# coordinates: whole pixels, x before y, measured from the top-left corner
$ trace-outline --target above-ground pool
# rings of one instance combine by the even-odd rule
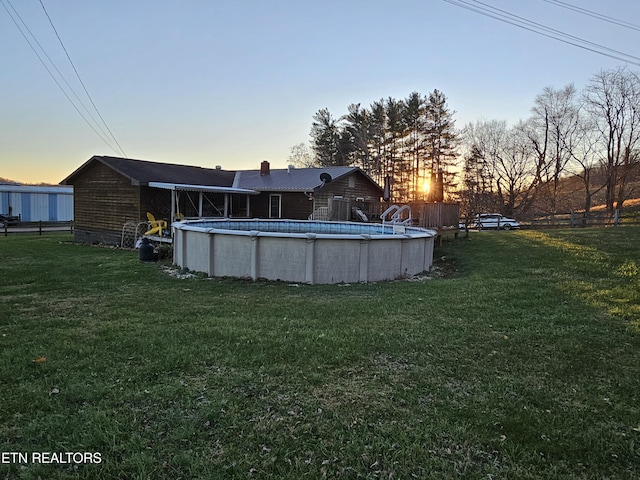
[[[314,284],[324,284],[346,282],[366,282],[395,279],[414,275],[431,269],[436,232],[414,227],[361,223],[284,220],[243,220],[239,219],[209,220],[200,219],[174,223],[173,259],[176,266],[206,273],[214,278],[227,276],[256,279],[260,278]]]

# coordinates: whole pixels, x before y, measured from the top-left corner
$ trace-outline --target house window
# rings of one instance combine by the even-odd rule
[[[348,188],[355,188],[355,175],[354,177],[353,175],[348,178]]]
[[[281,194],[271,194],[269,198],[269,218],[281,218]]]

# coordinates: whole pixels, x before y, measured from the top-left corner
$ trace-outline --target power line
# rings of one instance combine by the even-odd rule
[[[115,152],[120,153],[111,143],[106,134],[79,97],[43,47],[12,4],[10,0],[6,0],[6,3],[11,7],[12,13],[4,2],[5,0],[0,0],[0,2],[16,27],[38,59],[49,75],[66,98],[83,120],[106,145]],[[84,109],[93,122],[89,121],[76,104],[56,77],[25,32],[26,30],[62,80],[73,95]],[[22,28],[16,19],[16,16],[22,24]],[[98,129],[103,131],[99,133]],[[120,149],[123,154],[124,152]]]
[[[579,41],[596,48],[601,48],[615,54],[623,55],[640,61],[640,57],[636,57],[614,49],[604,46],[595,43],[567,33],[551,28],[539,23],[531,21],[523,17],[513,14],[501,9],[499,9],[488,4],[478,0],[474,0],[474,2],[482,5],[490,9],[522,22],[531,25],[535,28],[540,28],[545,31],[565,37],[575,41]]]
[[[89,110],[84,104],[73,88],[59,69],[56,64],[26,24],[9,0],[6,1],[11,7],[15,15],[20,21],[23,27],[18,26],[15,20],[12,16],[14,23],[23,35],[36,55],[57,83],[57,80],[44,61],[31,43],[22,29],[23,28],[28,32],[32,39],[46,58],[70,91],[83,108],[86,113],[105,137],[108,137],[106,133],[97,122]]]
[[[589,10],[558,0],[542,0],[548,3],[567,9],[598,19],[627,28],[638,31],[640,31],[640,26],[636,25],[632,23],[621,20],[611,17]]]
[[[97,107],[87,89],[76,68],[53,23],[42,1],[43,0],[39,0],[41,6],[64,52],[76,75],[88,98],[106,129],[124,157],[128,157],[122,148],[106,122]]]
[[[590,51],[629,63],[640,65],[640,58],[581,38],[549,27],[497,8],[477,0],[474,0],[474,4],[464,0],[444,0],[447,2],[461,7],[538,34],[550,38]]]
[[[475,3],[486,6],[487,8],[473,4],[463,0],[443,0],[445,2],[517,27],[570,45],[631,64],[640,66],[640,58],[617,50],[612,49],[566,33],[545,26],[517,16],[483,3],[476,0]]]
[[[18,30],[21,34],[47,72],[66,98],[81,117],[100,139],[110,148],[115,150],[111,144],[102,136],[83,114],[60,83],[46,63],[40,55],[20,26],[17,21],[8,9],[2,0],[0,2]],[[7,1],[18,17],[22,20],[8,0]]]

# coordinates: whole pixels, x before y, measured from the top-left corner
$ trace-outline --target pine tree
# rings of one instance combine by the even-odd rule
[[[425,172],[429,172],[432,179],[436,178],[436,185],[431,185],[431,200],[441,202],[444,198],[444,191],[453,187],[451,170],[456,157],[455,150],[455,143],[457,139],[453,117],[454,112],[450,111],[447,105],[446,96],[436,88],[428,97],[425,113],[425,136],[427,153],[424,166]]]

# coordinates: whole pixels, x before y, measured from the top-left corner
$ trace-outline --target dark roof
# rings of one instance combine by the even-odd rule
[[[382,191],[382,188],[375,183],[370,177],[357,167],[326,167],[324,168],[303,168],[271,169],[268,174],[261,175],[260,170],[253,170],[237,171],[233,187],[243,188],[261,191],[312,191],[317,188],[321,187],[323,183],[319,176],[323,173],[328,173],[331,177],[333,181],[351,174],[361,174]]]
[[[213,185],[225,187],[232,187],[235,172],[216,169],[211,169],[193,166],[163,163],[106,156],[94,156],[63,180],[60,184],[73,184],[78,175],[95,162],[99,162],[131,180],[133,185],[146,185],[150,182],[160,182],[202,185]]]
[[[59,183],[72,186],[76,178],[98,161],[131,181],[133,185],[147,185],[154,182],[159,183],[227,187],[260,191],[280,191],[303,192],[311,191],[324,185],[319,176],[324,173],[329,174],[334,181],[349,175],[361,175],[379,189],[382,195],[383,189],[370,177],[358,167],[293,168],[281,169],[271,169],[269,174],[261,175],[260,170],[229,171],[191,166],[105,156],[94,156]]]

